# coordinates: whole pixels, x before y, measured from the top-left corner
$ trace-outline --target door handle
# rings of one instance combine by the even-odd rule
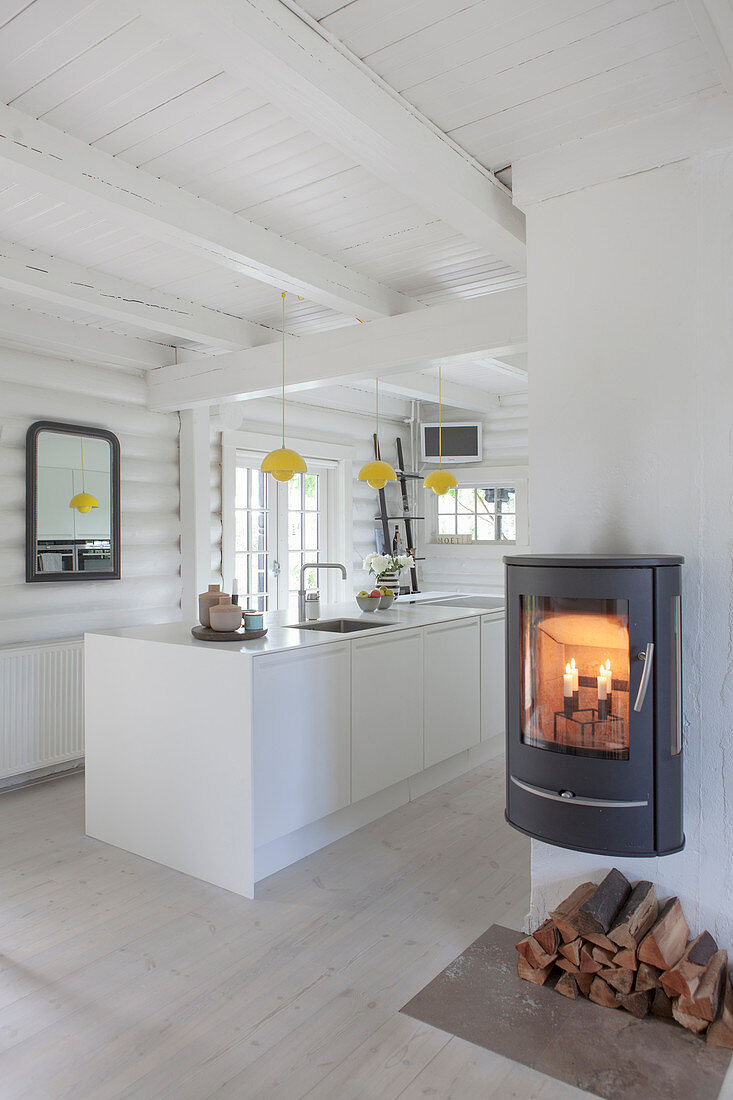
[[[635,703],[633,708],[635,712],[641,712],[651,677],[654,652],[654,643],[648,642],[645,650],[637,653],[637,660],[644,661],[644,667]]]
[[[272,562],[271,573],[276,578],[280,576],[281,570],[281,565],[279,561],[276,560]]]

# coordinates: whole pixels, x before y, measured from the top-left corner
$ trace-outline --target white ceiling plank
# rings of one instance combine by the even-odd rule
[[[287,348],[287,386],[289,392],[312,389],[332,382],[396,374],[417,366],[433,365],[480,354],[491,357],[509,353],[526,347],[526,292],[521,286],[477,298],[450,302],[421,311],[289,340]],[[223,354],[208,362],[200,360],[149,372],[149,407],[158,410],[174,410],[201,405],[271,396],[278,394],[281,348],[275,343],[237,352]]]
[[[687,0],[687,5],[698,32],[718,73],[722,84],[728,93],[733,93],[733,6],[730,0]]]
[[[162,26],[176,26],[176,34],[235,78],[266,93],[269,99],[382,180],[522,272],[526,270],[523,217],[513,205],[510,194],[491,174],[396,93],[353,54],[294,3],[277,0],[215,0],[203,6],[199,0],[149,0],[145,16],[157,19]]]
[[[249,277],[291,292],[350,316],[370,319],[421,308],[419,303],[335,261],[318,254],[240,216],[231,213],[8,106],[0,105],[0,161],[5,182],[24,181],[41,192],[75,204],[81,199],[88,209],[100,210],[137,231],[145,232]]]
[[[380,385],[386,392],[407,398],[437,404],[438,394],[438,378],[433,374],[427,374],[418,371],[404,374],[388,375]],[[442,383],[442,401],[445,406],[472,412],[486,412],[499,404],[496,396],[484,390],[450,381],[444,377]]]
[[[91,326],[84,325],[11,306],[0,306],[0,345],[28,348],[65,359],[141,369],[167,366],[175,362],[175,348],[161,344],[102,331]]]
[[[0,286],[65,306],[72,306],[112,320],[125,322],[179,339],[190,340],[227,350],[232,350],[268,342],[276,337],[271,329],[141,285],[50,256],[16,244],[0,241]]]

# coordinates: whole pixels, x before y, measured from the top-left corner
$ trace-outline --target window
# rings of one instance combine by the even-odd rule
[[[296,595],[300,587],[300,571],[303,564],[309,561],[319,561],[322,547],[321,498],[322,494],[321,475],[314,473],[297,474],[287,483],[288,587],[289,596]],[[305,588],[317,587],[316,570],[308,570],[305,575]]]
[[[267,477],[257,469],[247,466],[237,466],[235,473],[235,572],[243,605],[252,609],[269,610],[268,576],[270,545],[268,526],[268,487]]]
[[[472,542],[483,543],[517,542],[517,522],[516,489],[511,486],[453,488],[444,495],[437,498],[437,536],[464,536]]]

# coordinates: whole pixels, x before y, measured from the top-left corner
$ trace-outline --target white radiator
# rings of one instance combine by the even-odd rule
[[[31,646],[0,648],[0,780],[46,768],[82,757],[84,752],[83,725],[83,641],[79,639]]]

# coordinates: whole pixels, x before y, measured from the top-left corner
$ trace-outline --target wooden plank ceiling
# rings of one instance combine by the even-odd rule
[[[522,284],[523,275],[380,179],[228,73],[145,14],[145,4],[125,0],[0,0],[0,101],[127,164],[370,279],[422,307]],[[516,158],[714,89],[719,80],[682,0],[354,0],[305,0],[305,10],[391,87],[486,168],[495,173]],[[280,290],[115,216],[72,196],[7,173],[0,174],[0,239],[38,251],[40,259],[51,256],[276,330],[280,327]],[[119,321],[6,287],[0,294],[0,308],[16,307],[112,334],[207,352],[219,350],[202,339],[175,340],[168,331]],[[356,323],[354,316],[290,294],[287,331],[300,336]]]

